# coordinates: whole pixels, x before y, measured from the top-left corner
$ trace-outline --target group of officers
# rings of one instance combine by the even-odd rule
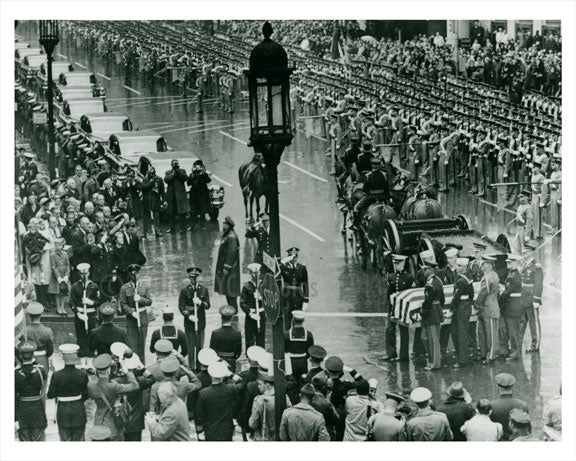
[[[412,353],[413,358],[427,357],[426,371],[436,370],[447,364],[446,359],[450,337],[455,349],[453,368],[460,368],[469,365],[472,359],[488,366],[499,358],[508,362],[521,360],[523,340],[528,326],[530,330],[530,344],[526,351],[530,353],[538,352],[540,345],[540,327],[539,310],[542,302],[543,274],[541,265],[535,259],[535,246],[527,242],[524,255],[508,254],[485,254],[486,246],[475,242],[475,256],[460,255],[458,245],[446,245],[444,252],[445,258],[437,258],[433,250],[427,250],[419,254],[420,267],[413,272],[406,268],[408,257],[400,254],[391,255],[394,271],[386,276],[386,285],[389,297],[389,313],[386,331],[387,361],[409,362],[409,323],[416,323]],[[424,289],[424,299],[421,307],[408,312],[410,321],[395,309],[393,294],[418,286]],[[446,302],[445,285],[453,285],[452,301]],[[398,354],[396,336],[397,328],[400,333],[400,349]],[[447,262],[440,268],[437,259]]]

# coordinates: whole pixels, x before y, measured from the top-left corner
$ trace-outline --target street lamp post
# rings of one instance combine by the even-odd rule
[[[45,49],[47,57],[47,78],[48,86],[46,94],[48,105],[48,118],[47,116],[49,146],[48,165],[50,180],[55,179],[55,145],[54,124],[53,101],[53,79],[52,70],[53,52],[55,47],[59,41],[59,28],[58,21],[54,20],[39,20],[39,41]]]
[[[265,39],[253,48],[250,56],[249,68],[245,73],[248,79],[250,118],[250,146],[264,158],[270,221],[270,249],[274,258],[280,257],[280,233],[278,191],[278,174],[277,170],[284,148],[291,144],[293,136],[292,131],[289,90],[289,78],[294,69],[289,67],[287,54],[284,48],[270,39],[273,29],[267,20],[261,29]],[[286,397],[284,355],[284,317],[282,307],[272,329],[275,402],[276,439],[279,440],[279,430],[281,417],[286,405]]]

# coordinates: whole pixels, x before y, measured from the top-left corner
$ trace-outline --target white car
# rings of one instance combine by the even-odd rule
[[[94,98],[88,99],[82,98],[78,99],[72,98],[63,101],[60,110],[60,115],[64,122],[68,125],[71,123],[78,123],[82,115],[89,113],[102,113],[107,111],[103,98]]]
[[[104,113],[91,113],[83,114],[80,119],[80,130],[87,134],[89,138],[95,141],[104,141],[109,140],[111,134],[118,132],[131,132],[133,128],[130,118],[126,115],[115,112],[106,112]]]

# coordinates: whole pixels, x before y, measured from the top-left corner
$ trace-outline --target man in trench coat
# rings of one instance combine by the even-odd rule
[[[184,169],[180,168],[178,160],[174,159],[171,163],[172,169],[167,171],[163,180],[167,183],[167,191],[166,195],[167,207],[167,211],[171,218],[171,227],[169,232],[176,232],[176,221],[180,219],[181,232],[186,232],[185,216],[190,210],[189,201],[186,192],[185,185],[188,177]]]
[[[234,230],[235,225],[233,221],[230,217],[226,217],[223,222],[223,233],[221,239],[216,268],[214,291],[225,296],[228,304],[233,307],[238,311],[237,297],[240,295],[241,288],[240,279],[240,269],[239,240],[237,235]]]

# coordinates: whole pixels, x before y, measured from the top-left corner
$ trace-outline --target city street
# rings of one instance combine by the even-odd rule
[[[561,236],[545,235],[539,254],[544,272],[544,290],[541,310],[542,336],[540,353],[524,354],[521,361],[510,363],[499,361],[489,367],[478,364],[458,370],[448,367],[436,372],[425,372],[421,361],[406,363],[385,363],[383,277],[370,267],[364,270],[351,245],[341,233],[342,223],[334,180],[330,174],[330,158],[324,155],[328,145],[324,140],[306,137],[300,130],[283,155],[279,170],[281,242],[283,250],[296,245],[301,249],[300,262],[307,266],[311,285],[311,295],[305,325],[314,335],[316,343],[325,347],[330,355],[339,355],[346,364],[359,370],[364,377],[379,379],[379,394],[386,390],[406,395],[414,387],[425,386],[437,397],[454,381],[462,381],[473,399],[497,397],[494,375],[505,371],[515,375],[517,382],[514,395],[528,403],[535,433],[541,430],[542,404],[557,394],[561,379]],[[204,161],[215,182],[225,187],[225,203],[217,222],[208,222],[204,231],[198,227],[185,234],[168,234],[142,242],[143,252],[148,260],[139,277],[150,279],[154,310],[158,313],[167,305],[176,307],[179,288],[187,281],[185,269],[195,263],[204,270],[200,281],[210,289],[212,308],[208,318],[207,335],[219,325],[218,307],[225,303],[225,298],[212,292],[214,271],[222,219],[228,215],[234,220],[241,243],[242,277],[248,279],[246,266],[253,261],[257,241],[243,238],[246,229],[242,196],[238,180],[238,167],[252,157],[254,151],[246,145],[249,135],[248,101],[238,102],[235,114],[224,113],[208,100],[203,114],[197,114],[192,91],[185,99],[182,87],[165,82],[159,78],[152,82],[145,81],[138,75],[125,75],[123,69],[111,60],[107,62],[64,41],[55,50],[57,60],[71,61],[80,70],[93,71],[106,89],[108,110],[129,115],[138,130],[154,130],[164,135],[169,146],[176,150],[191,151]],[[493,204],[468,194],[464,185],[439,196],[445,216],[467,215],[473,228],[493,239],[503,232],[511,241],[516,231],[513,210],[498,211]],[[161,315],[149,328],[150,333],[161,324]],[[244,315],[240,313],[239,323],[243,330]],[[177,324],[182,325],[182,318],[176,314]],[[26,40],[34,43],[35,38],[27,35]],[[58,436],[52,426],[54,440]],[[165,171],[156,171],[163,178]]]

